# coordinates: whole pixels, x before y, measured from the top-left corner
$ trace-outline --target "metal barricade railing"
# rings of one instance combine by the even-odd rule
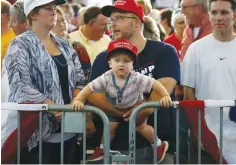
[[[223,111],[223,107],[229,107],[234,106],[236,105],[236,101],[232,100],[210,100],[200,101],[194,100],[196,101],[184,101],[178,102],[176,101],[172,102],[173,107],[176,108],[176,160],[176,164],[179,164],[180,149],[179,148],[180,137],[179,113],[182,107],[186,106],[192,108],[190,107],[197,109],[198,111],[198,164],[201,164],[201,139],[202,135],[201,124],[201,110],[205,108],[215,107],[216,108],[220,108],[220,135],[219,140],[220,156],[219,161],[221,165],[223,162]],[[154,115],[154,139],[157,139],[157,111],[160,107],[160,106],[159,102],[148,102],[142,104],[135,108],[130,117],[129,128],[129,154],[130,162],[131,164],[135,164],[136,148],[136,118],[139,112],[146,108],[155,108]],[[156,161],[157,163],[157,156],[156,158],[157,148],[156,150],[157,143],[158,142],[154,141],[154,165]]]
[[[39,164],[42,164],[42,111],[62,111],[61,128],[61,164],[63,164],[64,160],[64,142],[65,112],[82,113],[83,113],[83,127],[84,125],[83,134],[83,163],[86,163],[86,112],[90,112],[94,113],[100,117],[102,119],[104,128],[103,127],[104,133],[104,164],[110,164],[110,158],[109,154],[110,150],[110,128],[109,121],[105,113],[101,110],[95,107],[91,106],[86,106],[84,107],[82,112],[73,112],[72,110],[72,106],[70,105],[61,105],[33,104],[14,104],[14,105],[10,103],[2,103],[2,105],[1,109],[8,110],[13,110],[18,111],[18,118],[17,122],[18,126],[16,127],[18,128],[17,135],[17,164],[20,164],[20,153],[21,149],[20,142],[20,136],[21,132],[20,127],[21,122],[20,119],[20,112],[23,111],[40,111],[39,114],[39,137],[40,135],[39,142]]]

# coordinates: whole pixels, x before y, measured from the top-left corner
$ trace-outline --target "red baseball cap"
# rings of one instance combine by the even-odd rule
[[[138,51],[137,47],[128,40],[126,39],[118,39],[120,40],[116,40],[109,43],[108,48],[108,53],[107,58],[108,58],[111,52],[118,49],[125,49],[131,52],[134,58],[136,59],[138,55]]]
[[[142,7],[134,0],[118,0],[114,2],[113,6],[109,5],[102,7],[101,12],[104,15],[108,17],[110,17],[110,16],[114,9],[118,9],[129,12],[136,14],[141,20],[143,23],[144,21],[144,11]]]

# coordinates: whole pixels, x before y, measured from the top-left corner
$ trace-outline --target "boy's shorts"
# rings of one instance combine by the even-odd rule
[[[124,118],[120,117],[113,116],[107,115],[110,122],[123,122],[124,120]]]

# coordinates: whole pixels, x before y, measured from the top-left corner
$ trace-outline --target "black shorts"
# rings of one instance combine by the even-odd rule
[[[124,120],[124,118],[123,117],[119,117],[107,115],[110,122],[123,122]]]

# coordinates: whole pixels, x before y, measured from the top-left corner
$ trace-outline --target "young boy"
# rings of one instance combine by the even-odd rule
[[[136,60],[138,53],[137,47],[125,39],[122,39],[111,42],[108,47],[108,53],[107,57],[109,65],[111,69],[87,85],[77,96],[73,104],[73,108],[76,112],[82,109],[87,98],[94,92],[103,92],[106,96],[111,104],[116,108],[122,111],[126,112],[127,108],[129,110],[138,102],[143,100],[143,93],[149,93],[152,89],[158,94],[162,97],[160,101],[160,105],[164,107],[171,107],[171,99],[167,91],[162,84],[158,81],[150,77],[144,75],[133,70],[133,66]],[[154,128],[146,124],[146,119],[142,124],[137,126],[136,130],[143,136],[152,144],[154,144],[154,140],[157,140],[157,156],[159,161],[158,163],[162,161],[168,148],[168,142],[164,141],[163,142],[159,139],[154,139]],[[108,116],[110,123],[110,136],[111,142],[114,138],[116,129],[119,125],[120,122],[125,119],[118,117],[114,117]],[[103,159],[103,137],[102,139],[100,148],[96,148],[95,152],[92,156],[88,158],[88,162],[91,162]]]

